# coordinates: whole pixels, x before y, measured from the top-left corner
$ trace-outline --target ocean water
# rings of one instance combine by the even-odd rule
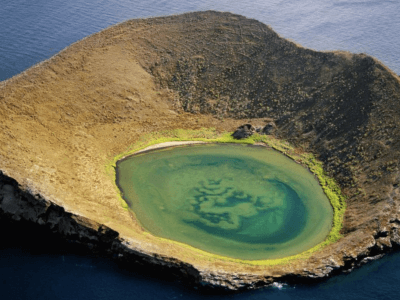
[[[201,300],[287,300],[292,299],[303,300],[332,300],[341,299],[345,300],[366,299],[397,299],[400,292],[400,254],[389,254],[379,260],[373,261],[350,273],[342,274],[321,282],[307,285],[301,284],[279,287],[272,287],[230,295],[202,292],[165,275],[161,277],[146,270],[128,270],[109,259],[96,257],[89,253],[85,255],[79,254],[75,247],[60,241],[50,234],[38,234],[38,230],[33,226],[26,227],[15,225],[12,232],[0,221],[1,238],[0,249],[0,288],[2,300],[28,299],[53,300],[60,299],[89,300],[93,299],[110,300],[152,299]]]
[[[282,36],[295,41],[305,47],[321,50],[346,50],[357,53],[365,53],[375,56],[395,72],[400,74],[400,2],[396,0],[257,0],[253,1],[221,0],[213,1],[183,0],[121,0],[117,1],[105,0],[34,0],[0,0],[0,80],[4,80],[51,56],[73,42],[113,24],[127,19],[176,14],[185,12],[210,9],[238,13],[268,24]],[[0,246],[0,299],[120,299],[222,299],[228,297],[220,295],[205,295],[170,279],[161,279],[142,272],[124,270],[108,259],[79,255],[53,244],[54,238],[41,240],[32,233],[24,235],[25,231],[18,232],[2,226]],[[266,289],[238,294],[229,298],[239,299],[397,299],[400,292],[400,253],[395,253],[368,264],[349,274],[342,274],[318,284]]]
[[[305,47],[321,50],[345,50],[357,53],[366,53],[376,57],[398,74],[400,73],[400,40],[399,36],[400,26],[400,2],[396,0],[269,0],[240,1],[236,0],[168,0],[68,0],[34,0],[0,0],[0,80],[4,80],[51,56],[70,44],[110,25],[129,19],[176,14],[190,11],[209,10],[228,11],[256,19],[269,25],[282,36],[295,41]]]

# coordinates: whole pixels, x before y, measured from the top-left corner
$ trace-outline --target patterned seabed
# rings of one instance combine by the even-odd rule
[[[226,144],[213,144],[169,148],[142,153],[128,157],[117,164],[117,182],[126,201],[144,228],[154,235],[181,242],[214,254],[248,260],[279,258],[300,253],[323,241],[331,228],[333,214],[331,206],[314,176],[305,168],[278,152],[264,147]]]

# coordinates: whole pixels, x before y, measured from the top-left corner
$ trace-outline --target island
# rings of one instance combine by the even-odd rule
[[[400,77],[372,56],[341,51],[318,52],[282,38],[269,27],[255,20],[225,12],[205,11],[165,17],[130,20],[112,26],[73,44],[54,56],[5,81],[0,82],[0,219],[39,224],[72,241],[86,245],[94,250],[109,254],[119,261],[164,269],[204,288],[219,288],[229,290],[252,289],[276,283],[288,283],[314,280],[352,269],[400,245],[399,226],[400,174],[399,170],[400,144]],[[305,253],[276,260],[245,260],[222,257],[183,244],[154,236],[143,228],[122,197],[115,178],[116,163],[124,157],[154,144],[177,141],[235,142],[231,133],[243,124],[262,126],[262,132],[248,133],[242,143],[262,143],[283,153],[315,171],[322,187],[328,187],[338,201],[333,221],[334,232],[323,245]],[[249,125],[245,131],[252,131]]]

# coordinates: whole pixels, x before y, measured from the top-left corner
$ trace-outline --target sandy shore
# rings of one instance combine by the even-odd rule
[[[166,142],[158,144],[153,145],[145,148],[134,153],[132,154],[136,154],[144,152],[151,150],[157,149],[170,147],[175,146],[193,144],[204,144],[208,142],[198,141],[175,141],[173,142]]]

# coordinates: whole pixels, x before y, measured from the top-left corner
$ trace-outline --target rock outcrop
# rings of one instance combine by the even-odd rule
[[[270,135],[274,134],[277,128],[275,123],[273,122],[269,122],[268,124],[263,127],[264,126],[254,126],[250,124],[245,124],[240,126],[236,129],[232,135],[235,139],[245,139],[251,136],[256,132],[263,135]]]
[[[236,139],[244,139],[250,137],[256,130],[257,129],[250,124],[245,124],[240,126],[234,131],[235,132],[231,135]]]

